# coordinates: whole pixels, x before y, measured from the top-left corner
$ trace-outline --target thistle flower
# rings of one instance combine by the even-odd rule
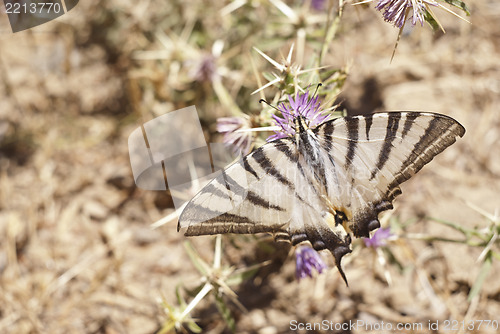
[[[210,82],[219,77],[219,73],[217,71],[217,66],[216,62],[217,58],[212,54],[206,53],[200,57],[200,59],[194,62],[189,74],[192,78],[199,82]]]
[[[379,1],[375,8],[383,12],[384,21],[393,23],[395,27],[401,28],[403,27],[411,12],[412,24],[414,27],[418,21],[422,27],[425,20],[425,14],[429,5],[434,6],[438,6],[437,2],[433,0],[379,0]]]
[[[192,58],[186,61],[185,64],[189,69],[188,75],[194,80],[202,83],[205,82],[213,82],[220,79],[227,71],[221,64],[222,62],[222,53],[224,46],[224,42],[221,40],[216,40],[212,46],[211,52],[198,50],[192,53]]]
[[[288,96],[289,101],[288,105],[281,103],[278,107],[282,114],[283,118],[274,115],[272,116],[277,126],[281,128],[280,130],[275,130],[275,134],[268,137],[267,141],[283,138],[295,135],[295,126],[294,119],[299,116],[305,118],[308,123],[309,127],[314,127],[331,118],[330,115],[323,115],[321,109],[318,95],[312,98],[309,98],[309,91],[304,94],[297,93],[294,100],[293,96]]]
[[[363,240],[365,244],[366,247],[370,247],[375,249],[386,245],[388,240],[392,235],[391,231],[390,233],[390,228],[380,228],[375,232],[371,238],[364,238]]]
[[[306,277],[306,276],[313,277],[312,273],[314,268],[320,275],[327,267],[324,262],[321,258],[318,252],[311,248],[306,246],[296,248],[296,275],[297,281]]]
[[[311,7],[316,10],[319,11],[320,11],[324,10],[325,4],[325,0],[312,0],[311,3]]]
[[[227,145],[233,145],[235,153],[240,149],[243,155],[249,153],[252,142],[253,136],[251,131],[237,131],[240,130],[249,130],[250,128],[249,119],[242,117],[222,117],[217,119],[217,131],[224,134],[223,142]]]

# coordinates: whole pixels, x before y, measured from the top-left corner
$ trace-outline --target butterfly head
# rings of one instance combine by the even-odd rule
[[[282,118],[273,114],[274,123],[281,128],[275,131],[275,134],[269,137],[267,141],[289,137],[295,137],[299,133],[308,129],[313,128],[322,123],[330,119],[330,115],[324,115],[319,99],[319,95],[316,94],[317,89],[311,98],[308,90],[305,94],[297,93],[295,97],[288,95],[288,103],[280,103],[276,109],[282,114]]]

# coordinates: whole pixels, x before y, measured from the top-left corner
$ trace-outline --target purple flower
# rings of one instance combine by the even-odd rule
[[[309,91],[304,94],[297,93],[294,100],[290,95],[288,97],[289,101],[288,105],[281,103],[278,107],[282,114],[283,118],[274,115],[272,116],[276,124],[282,128],[279,130],[275,131],[275,134],[268,137],[267,141],[283,138],[295,135],[295,126],[294,119],[299,116],[305,118],[309,127],[314,127],[322,123],[330,118],[330,115],[322,115],[322,111],[320,107],[319,96],[317,95],[310,99],[309,96]]]
[[[296,249],[296,276],[297,280],[303,279],[308,276],[313,277],[312,273],[314,268],[320,275],[327,267],[323,261],[318,253],[313,249],[309,247],[305,246],[301,246]]]
[[[384,10],[383,15],[385,21],[393,23],[397,28],[402,28],[409,16],[410,10],[412,10],[412,25],[416,25],[417,21],[420,22],[421,26],[423,25],[425,18],[426,6],[430,5],[435,6],[439,5],[433,0],[380,0],[376,6],[376,8],[380,11]]]
[[[387,243],[387,239],[391,237],[392,235],[390,231],[390,228],[380,228],[375,232],[371,238],[364,238],[363,240],[365,244],[366,247],[371,247],[375,249],[386,245]]]
[[[311,3],[311,7],[316,10],[318,11],[322,11],[324,9],[325,1],[326,0],[312,0]]]
[[[247,119],[240,117],[222,117],[217,119],[217,131],[224,134],[223,142],[227,145],[233,145],[235,153],[240,149],[243,155],[249,153],[252,142],[253,136],[251,131],[245,131],[237,132],[237,130],[250,129],[250,125]]]
[[[201,56],[198,60],[194,61],[190,61],[188,65],[192,66],[190,72],[189,70],[189,75],[195,80],[199,82],[210,82],[218,77],[216,60],[218,59],[211,54],[208,53]]]

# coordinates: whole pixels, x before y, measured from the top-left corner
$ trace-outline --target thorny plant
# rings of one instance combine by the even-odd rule
[[[478,257],[476,262],[481,264],[481,269],[468,295],[468,300],[472,302],[472,299],[477,298],[482,288],[485,279],[491,270],[494,259],[500,260],[500,240],[498,239],[500,231],[500,212],[496,212],[492,215],[479,207],[469,202],[465,202],[469,207],[476,211],[488,221],[488,226],[484,227],[466,228],[455,223],[435,218],[429,220],[449,227],[461,233],[463,237],[459,239],[455,239],[443,237],[423,235],[407,234],[405,237],[424,240],[428,242],[446,242],[462,244],[472,247],[477,247],[483,249]]]
[[[135,59],[139,61],[154,60],[154,70],[165,74],[165,80],[152,79],[155,85],[144,83],[145,96],[157,96],[168,101],[182,101],[182,105],[195,104],[205,111],[206,121],[212,122],[217,118],[217,131],[223,135],[223,141],[245,154],[271,140],[289,135],[292,130],[288,125],[289,116],[302,106],[309,122],[319,122],[342,115],[344,111],[336,111],[335,101],[348,75],[348,66],[334,68],[325,62],[339,31],[343,15],[350,1],[316,0],[296,1],[293,7],[280,0],[258,1],[236,0],[217,10],[221,21],[216,24],[208,19],[210,14],[203,11],[195,12],[187,18],[180,31],[172,24],[171,28],[156,33],[156,37],[162,46],[161,50],[136,52]],[[184,291],[192,298],[189,303],[185,301],[179,285],[176,290],[178,306],[171,305],[164,300],[163,305],[167,317],[160,332],[183,331],[202,332],[191,314],[204,298],[212,298],[228,327],[235,331],[235,322],[227,301],[244,309],[230,287],[252,277],[264,263],[237,270],[221,265],[222,240],[219,235],[216,239],[213,266],[206,263],[190,244],[186,242],[186,251],[201,277],[196,288]],[[365,247],[374,251],[381,266],[388,265],[383,250],[390,252],[392,240],[406,238],[416,238],[432,241],[457,242],[484,249],[480,259],[482,270],[468,298],[477,296],[494,258],[499,258],[498,248],[499,219],[490,217],[489,229],[465,229],[455,224],[436,220],[463,233],[463,241],[402,233],[395,234],[388,227],[379,230],[368,240],[364,242]],[[444,30],[432,10],[440,8],[457,15],[445,6],[450,5],[470,14],[465,3],[459,0],[368,0],[350,4],[361,4],[376,1],[375,8],[381,12],[384,20],[399,28],[398,41],[405,26],[427,23],[434,29]],[[321,257],[313,248],[299,248],[296,254],[297,267],[296,278],[314,277],[315,270],[320,274],[327,268]],[[286,44],[291,45],[286,56],[272,57],[273,50],[283,50]],[[308,95],[311,87],[323,83],[315,95]],[[255,94],[269,103],[257,105]],[[258,59],[264,59],[268,62],[259,70]],[[246,114],[241,110],[248,105],[253,105]],[[388,284],[392,280],[386,270],[385,275]],[[362,249],[362,243],[357,242],[353,247]],[[231,26],[231,35],[223,33]],[[256,82],[248,82],[253,73]],[[188,9],[179,4],[181,13]]]
[[[167,333],[174,329],[182,330],[184,325],[194,333],[200,333],[201,329],[190,316],[191,311],[195,308],[202,299],[209,295],[211,295],[220,313],[229,328],[233,331],[235,330],[235,321],[229,308],[226,303],[227,298],[245,312],[244,306],[239,302],[235,293],[231,290],[230,286],[240,284],[245,280],[252,277],[257,271],[261,267],[267,264],[266,262],[241,269],[237,269],[227,266],[223,266],[221,262],[222,254],[222,239],[220,234],[216,238],[213,264],[210,265],[202,259],[190,243],[186,242],[185,247],[187,254],[195,267],[201,275],[198,286],[191,290],[191,294],[196,295],[188,305],[183,298],[179,286],[176,290],[176,294],[180,307],[177,308],[170,305],[164,300],[163,305],[167,318],[163,325],[162,329],[159,333]]]
[[[435,236],[428,234],[419,234],[407,232],[406,229],[410,224],[403,224],[396,219],[392,219],[390,224],[387,219],[382,220],[388,227],[378,229],[370,239],[364,239],[364,245],[372,250],[379,263],[384,270],[384,276],[389,286],[392,281],[389,271],[387,269],[388,262],[399,268],[404,268],[405,266],[397,260],[397,258],[391,250],[392,242],[399,239],[410,239],[421,240],[431,243],[442,242],[460,244],[471,247],[476,247],[482,250],[476,261],[482,266],[468,295],[468,301],[471,302],[474,298],[478,298],[485,280],[492,268],[494,259],[500,260],[500,241],[498,238],[500,231],[500,212],[497,212],[493,215],[485,211],[479,207],[469,202],[465,202],[469,207],[480,214],[487,220],[487,223],[479,223],[477,227],[471,228],[467,228],[453,222],[445,221],[441,219],[430,217],[425,220],[446,226],[460,233],[464,237],[456,239],[440,236]],[[388,217],[390,213],[384,216],[384,218]]]

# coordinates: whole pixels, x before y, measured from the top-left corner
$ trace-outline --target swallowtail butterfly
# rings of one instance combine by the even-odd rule
[[[455,120],[441,114],[422,112],[389,112],[369,115],[338,118],[323,123],[315,127],[309,127],[307,119],[301,116],[294,117],[295,136],[269,142],[228,167],[197,194],[186,206],[179,219],[178,229],[187,228],[185,236],[207,235],[225,233],[251,233],[268,232],[273,234],[276,241],[287,241],[295,245],[307,241],[317,250],[328,249],[333,255],[338,269],[343,279],[347,281],[341,266],[341,258],[351,251],[351,237],[369,237],[369,232],[380,227],[379,213],[393,208],[392,202],[401,192],[399,185],[410,178],[442,151],[464,135],[466,129]]]

